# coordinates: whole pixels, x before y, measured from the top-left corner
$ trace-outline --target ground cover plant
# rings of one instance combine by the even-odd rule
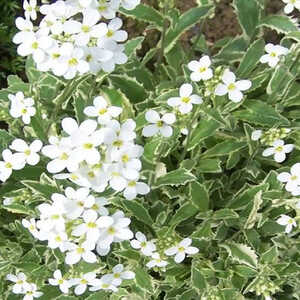
[[[300,86],[298,79],[300,72],[300,33],[296,17],[300,4],[299,0],[284,0],[278,14],[268,14],[266,0],[233,0],[231,4],[242,31],[236,37],[225,37],[213,43],[206,41],[205,27],[216,15],[217,1],[199,0],[196,5],[181,14],[173,1],[149,2],[134,0],[61,0],[41,3],[23,0],[24,15],[16,18],[17,33],[12,38],[19,56],[26,60],[26,76],[9,75],[7,79],[8,87],[0,91],[1,120],[7,124],[8,130],[0,129],[1,152],[0,173],[2,202],[0,209],[0,285],[1,299],[54,299],[61,300],[84,299],[148,299],[185,300],[300,299],[300,251],[299,230],[300,208],[300,161],[299,126]],[[131,20],[144,29],[139,36],[131,37],[122,25]]]

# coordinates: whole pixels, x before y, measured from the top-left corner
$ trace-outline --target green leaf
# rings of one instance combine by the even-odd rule
[[[45,198],[50,199],[51,199],[51,195],[54,193],[58,193],[59,192],[57,188],[54,186],[46,184],[41,184],[41,183],[37,181],[25,180],[24,180],[20,182],[22,183],[22,184],[28,187],[35,192],[36,192],[43,195]]]
[[[207,284],[205,279],[203,275],[199,269],[193,265],[192,267],[191,274],[192,286],[196,288],[197,289],[201,290],[206,289]]]
[[[196,179],[194,175],[192,173],[185,169],[181,168],[167,173],[164,175],[158,178],[155,184],[156,189],[157,188],[166,185],[184,185],[189,182],[193,181]]]
[[[242,105],[246,107],[246,110],[241,110],[233,112],[234,117],[241,120],[257,125],[268,126],[268,127],[279,126],[289,126],[290,122],[284,117],[277,112],[275,108],[259,100],[248,100]]]
[[[182,34],[192,26],[197,23],[203,18],[207,17],[210,13],[212,9],[212,5],[207,5],[209,6],[196,7],[189,10],[182,15],[180,17],[174,28],[170,27],[166,34],[165,41],[165,52],[167,53],[174,47],[176,42]]]
[[[152,7],[149,6],[145,4],[139,4],[135,9],[131,10],[126,10],[122,8],[118,10],[124,15],[132,17],[144,22],[148,22],[155,25],[159,30],[163,27],[164,19],[163,15],[158,11]]]
[[[255,196],[253,201],[253,205],[250,213],[246,222],[244,226],[245,229],[249,229],[253,228],[257,220],[257,213],[260,208],[260,207],[263,202],[262,195],[262,191],[260,190]]]
[[[228,207],[234,209],[241,208],[247,205],[253,201],[254,201],[255,195],[260,191],[265,191],[268,189],[269,185],[270,184],[260,184],[262,185],[253,186],[248,188],[239,194],[237,196],[233,197],[232,201],[229,202]]]
[[[206,188],[203,184],[199,184],[201,183],[194,181],[196,182],[191,182],[190,187],[190,193],[191,199],[194,205],[199,208],[199,211],[203,212],[208,210],[209,206],[209,202],[210,202],[209,198],[209,194]]]
[[[133,215],[135,217],[146,224],[147,224],[150,226],[154,225],[153,224],[153,221],[149,213],[143,205],[142,203],[132,200],[124,200],[122,203]]]
[[[220,159],[200,159],[197,166],[197,171],[200,173],[218,173],[222,172],[221,161]]]
[[[54,299],[57,300],[75,300],[79,298],[75,296],[71,296],[61,295],[56,298]]]
[[[239,22],[245,34],[250,38],[254,35],[257,26],[259,22],[260,14],[260,9],[256,1],[254,0],[235,0],[232,2],[239,20]]]
[[[33,215],[34,211],[30,209],[26,206],[19,204],[11,204],[9,205],[1,205],[0,207],[3,209],[12,213],[18,214]]]
[[[148,292],[152,293],[153,291],[152,279],[151,276],[149,276],[147,272],[146,272],[141,268],[136,266],[134,272],[135,270],[135,279],[138,286],[144,290],[148,291]]]
[[[225,142],[219,143],[213,147],[204,152],[202,156],[206,158],[209,157],[219,156],[228,155],[233,152],[237,151],[247,146],[247,143],[245,142],[239,142],[235,140],[226,140]]]
[[[180,207],[172,218],[170,224],[170,226],[174,226],[178,224],[184,220],[189,218],[193,216],[198,212],[199,212],[198,208],[192,204],[188,203],[186,203]]]
[[[136,51],[140,49],[143,41],[144,41],[145,38],[141,36],[142,37],[137,37],[133,39],[127,41],[124,46],[125,46],[125,51],[124,49],[125,54],[129,57],[132,55],[136,54]]]
[[[242,59],[242,60],[237,70],[237,74],[240,78],[244,78],[248,77],[259,62],[260,59],[264,52],[265,43],[263,39],[260,39],[251,44],[249,48]]]
[[[251,267],[256,267],[257,265],[257,256],[254,250],[252,250],[249,246],[232,242],[232,243],[221,244],[220,247],[222,247],[226,249],[231,257],[235,260],[236,260],[240,263],[245,264]]]
[[[285,35],[283,39],[292,39],[298,42],[300,42],[300,32],[298,31],[294,31],[296,32],[291,32]]]
[[[131,78],[125,75],[110,75],[109,78],[114,86],[118,87],[128,98],[130,102],[134,103],[138,103],[143,101],[147,98],[147,93],[143,86],[134,79]]]
[[[0,152],[1,154],[3,150],[7,148],[8,148],[8,145],[13,141],[11,140],[15,139],[15,137],[9,134],[6,130],[0,129]]]
[[[122,257],[126,259],[130,259],[132,260],[139,261],[139,260],[141,257],[140,253],[138,251],[130,250],[118,250],[114,251],[114,254],[118,256]]]
[[[218,220],[228,219],[239,218],[239,215],[231,209],[225,208],[224,209],[220,209],[215,212],[213,216],[213,219]]]
[[[271,263],[275,263],[277,261],[278,255],[278,251],[276,246],[275,245],[273,246],[266,251],[261,255],[261,260],[262,262]]]
[[[264,26],[269,28],[273,30],[275,30],[279,33],[288,33],[298,31],[298,29],[297,27],[291,20],[288,16],[276,15],[271,15],[266,17],[260,21],[259,26]]]
[[[41,118],[37,115],[36,115],[32,117],[31,120],[30,124],[34,131],[37,137],[44,142],[48,141],[48,137],[45,131],[45,126],[42,126],[43,122]]]
[[[233,270],[239,275],[243,277],[249,278],[250,277],[255,277],[257,275],[257,271],[250,267],[243,265],[235,265],[234,267],[233,265]]]
[[[221,127],[220,123],[212,119],[208,119],[210,120],[202,120],[200,121],[198,126],[192,131],[190,139],[188,145],[188,150],[191,150],[201,143],[201,141],[205,140],[208,137],[214,135],[217,130]]]

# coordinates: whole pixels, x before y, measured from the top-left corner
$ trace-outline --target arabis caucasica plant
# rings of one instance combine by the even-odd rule
[[[205,22],[218,14],[217,1],[201,0],[186,12],[180,12],[173,1],[161,1],[152,6],[137,0],[68,0],[46,1],[24,0],[24,14],[16,18],[17,32],[13,38],[18,54],[26,58],[26,72],[19,77],[13,74],[7,78],[8,86],[0,91],[1,118],[3,127],[0,131],[1,233],[0,253],[1,299],[91,300],[95,299],[184,300],[300,299],[299,223],[300,217],[300,115],[299,111],[300,35],[294,13],[300,8],[298,1],[282,1],[282,10],[276,15],[270,15],[263,0],[232,0],[232,6],[241,27],[241,35],[222,39],[214,43],[206,41]],[[180,37],[187,32],[191,39],[183,41]]]

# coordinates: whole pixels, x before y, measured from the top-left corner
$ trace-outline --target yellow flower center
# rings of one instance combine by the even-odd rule
[[[156,123],[157,127],[163,127],[163,123],[164,125],[163,121],[160,120]]]
[[[90,32],[90,27],[86,25],[84,25],[81,27],[82,31],[82,32],[86,33]]]
[[[106,10],[107,8],[107,6],[99,6],[98,9],[101,13],[102,12]]]
[[[5,167],[11,169],[12,168],[12,164],[8,162],[5,164]]]
[[[36,50],[37,48],[38,50],[38,44],[39,43],[36,42],[32,43],[32,48]]]
[[[89,53],[86,57],[86,61],[88,62],[92,61],[92,55],[90,54]]]
[[[145,245],[147,245],[145,241],[143,242],[141,242],[141,247],[143,248],[147,246]]]
[[[109,227],[107,231],[108,233],[108,234],[112,235],[116,233],[116,232],[115,228],[111,227]]]
[[[27,113],[27,109],[25,108],[24,107],[21,111],[21,114],[26,114]]]
[[[56,236],[55,239],[56,242],[61,242],[62,240],[63,239],[59,236]]]
[[[205,67],[200,67],[199,70],[200,73],[204,72],[208,69]]]
[[[53,215],[51,217],[52,220],[57,220],[61,217],[57,214]]]
[[[96,226],[96,223],[92,222],[89,222],[87,225],[87,227],[92,228],[96,228],[97,224]]]
[[[278,152],[282,152],[283,151],[283,147],[281,146],[277,146],[279,147],[276,147],[275,151]]]
[[[289,224],[293,224],[294,220],[293,219],[289,219],[288,222]]]
[[[70,178],[73,180],[78,180],[79,178],[77,175],[73,174],[71,174]]]
[[[292,175],[294,176],[291,176],[291,179],[292,181],[297,180],[298,177],[296,175]]]
[[[100,207],[96,204],[93,204],[92,208],[91,206],[91,209],[96,210],[100,209],[98,208]]]
[[[180,252],[184,252],[185,248],[183,247],[179,247],[178,250]]]
[[[270,55],[272,57],[276,57],[278,55],[274,52],[271,52]]]
[[[112,172],[112,176],[116,177],[120,176],[120,173],[116,172]]]
[[[86,143],[83,145],[83,149],[84,148],[89,150],[93,148],[93,144],[91,143]]]
[[[108,30],[107,34],[105,35],[108,37],[110,37],[114,35],[114,32],[112,30]]]
[[[81,279],[80,283],[83,284],[87,284],[88,283],[87,280],[83,279]]]
[[[77,202],[78,206],[83,207],[84,206],[84,202],[83,201],[79,201]]]
[[[20,285],[21,284],[23,284],[23,280],[18,280],[16,283]]]
[[[120,278],[121,274],[120,276],[120,273],[115,273],[114,276],[114,278]]]
[[[78,60],[75,58],[71,58],[68,62],[69,66],[76,66],[78,64]]]
[[[121,147],[123,145],[123,141],[119,140],[113,142],[113,146],[117,147]]]
[[[35,231],[35,226],[34,225],[30,225],[29,228],[29,230],[33,231],[34,229]]]
[[[63,279],[59,279],[58,282],[59,285],[63,284],[64,280]]]
[[[95,176],[95,173],[93,171],[89,171],[91,172],[88,172],[88,176],[92,178],[96,177]]]
[[[60,159],[61,160],[67,160],[69,158],[68,154],[66,154],[65,152],[61,154]]]
[[[133,187],[136,186],[136,182],[134,181],[130,181],[128,184],[129,187]]]
[[[105,108],[103,108],[99,110],[98,113],[100,115],[102,115],[106,113],[107,111],[107,109]]]
[[[181,101],[185,103],[189,103],[191,99],[188,97],[183,97],[182,96]]]
[[[51,27],[54,23],[53,22],[48,20],[47,22],[46,20],[46,23],[47,27]]]
[[[84,253],[84,248],[80,247],[79,248],[78,247],[76,251],[79,255],[80,254]]]
[[[127,163],[129,160],[129,156],[126,154],[124,154],[121,159],[123,163]]]
[[[102,285],[103,290],[104,289],[105,289],[109,288],[109,285],[104,283]]]
[[[61,55],[58,53],[53,53],[52,56],[53,59],[58,59]]]
[[[234,83],[230,83],[228,86],[228,90],[230,90],[231,91],[236,89],[236,87]]]
[[[24,154],[28,156],[31,154],[31,151],[28,149],[24,151]]]

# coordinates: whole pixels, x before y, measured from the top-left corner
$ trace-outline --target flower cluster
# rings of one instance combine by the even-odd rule
[[[124,45],[118,43],[127,40],[127,32],[119,29],[122,27],[122,20],[116,17],[116,13],[121,6],[127,9],[133,9],[139,4],[139,0],[113,0],[109,1],[103,0],[98,1],[94,0],[85,1],[79,0],[71,0],[65,1],[59,0],[54,3],[40,6],[39,11],[43,16],[38,26],[36,28],[31,21],[37,18],[36,9],[36,1],[24,2],[25,18],[19,17],[16,20],[16,26],[20,31],[13,37],[13,42],[18,44],[18,54],[22,56],[32,55],[38,70],[43,71],[51,71],[58,76],[62,76],[67,79],[72,79],[78,74],[83,74],[87,72],[96,73],[101,70],[108,72],[114,71],[116,64],[123,64],[127,61],[127,57],[124,53]],[[108,24],[99,20],[106,19],[110,20]]]
[[[33,300],[34,298],[38,298],[42,296],[43,294],[42,292],[38,291],[36,284],[27,281],[27,276],[23,273],[21,272],[15,275],[13,274],[7,274],[6,279],[14,283],[13,287],[12,288],[12,292],[15,294],[20,294],[24,295],[23,300]]]
[[[10,113],[11,116],[15,118],[20,118],[20,116],[22,120],[25,124],[29,124],[31,120],[31,117],[35,115],[36,111],[35,107],[33,106],[35,101],[31,98],[25,98],[23,92],[19,92],[15,95],[9,93],[8,97],[11,102]]]
[[[124,270],[124,266],[121,264],[117,264],[119,265],[114,266],[111,273],[103,275],[99,278],[97,278],[97,273],[93,272],[82,274],[75,276],[67,275],[66,273],[63,277],[60,270],[56,270],[53,275],[53,278],[49,278],[49,283],[54,286],[58,286],[62,293],[68,294],[71,287],[75,287],[74,290],[75,295],[81,295],[85,293],[88,287],[90,291],[104,290],[110,290],[116,292],[121,284],[123,280],[132,280],[135,276],[134,272]]]
[[[167,249],[162,251],[158,251],[157,247],[154,240],[147,241],[146,237],[142,232],[137,232],[135,235],[136,239],[131,240],[131,246],[135,249],[139,249],[142,253],[144,255],[151,258],[149,262],[145,265],[149,268],[157,267],[162,268],[166,267],[168,263],[165,259],[164,255],[171,256],[175,255],[174,260],[177,263],[181,263],[185,258],[186,254],[190,255],[198,253],[199,249],[195,247],[190,246],[192,242],[191,238],[186,238],[182,240],[182,241]]]
[[[11,175],[13,170],[20,170],[25,167],[26,163],[33,166],[39,163],[40,157],[37,153],[41,150],[42,146],[42,141],[38,140],[33,141],[29,146],[23,139],[15,139],[9,147],[10,149],[3,150],[2,155],[3,161],[0,161],[0,181],[5,182]],[[12,153],[11,150],[17,151],[16,153]]]
[[[91,189],[97,192],[102,192],[107,188],[111,188],[117,192],[123,192],[124,197],[129,200],[136,198],[138,194],[145,195],[150,191],[149,186],[145,183],[139,181],[140,176],[141,164],[140,158],[143,153],[143,147],[136,145],[134,141],[136,137],[135,129],[136,125],[132,119],[128,119],[122,124],[116,120],[111,118],[118,116],[122,110],[120,107],[109,106],[104,97],[97,97],[94,101],[94,106],[88,107],[83,111],[88,115],[98,116],[98,122],[90,119],[78,124],[73,118],[66,118],[62,120],[62,125],[65,135],[64,137],[49,137],[50,145],[43,146],[42,153],[52,159],[47,165],[47,170],[51,173],[58,173],[66,169],[70,173],[58,174],[55,175],[56,178],[68,178],[77,185]]]

